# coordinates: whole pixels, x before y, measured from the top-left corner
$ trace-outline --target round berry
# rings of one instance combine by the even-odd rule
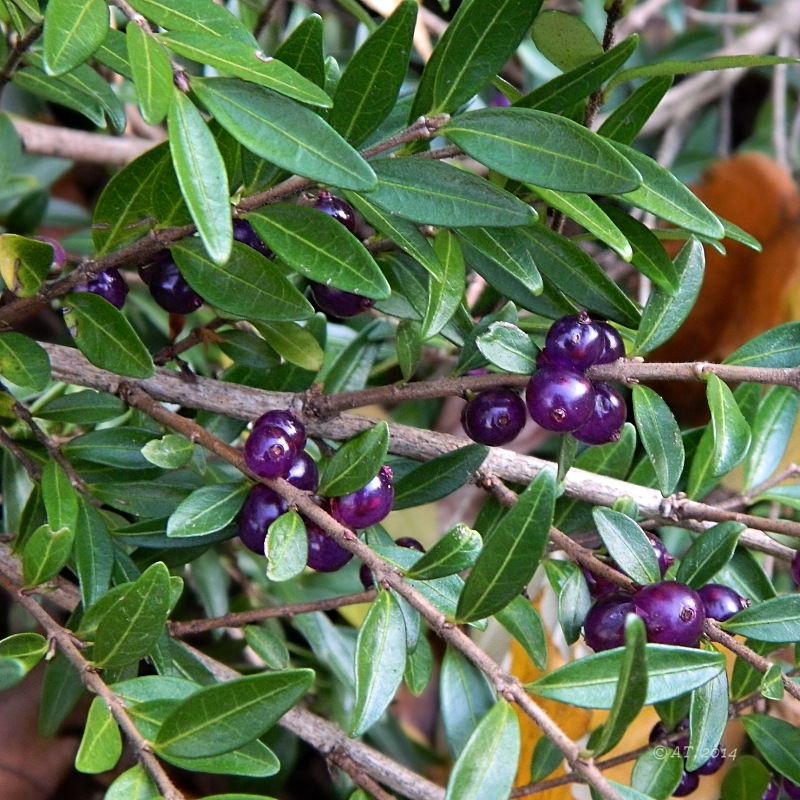
[[[299,452],[303,449],[306,443],[307,439],[305,427],[291,412],[284,410],[272,410],[266,412],[257,418],[253,424],[253,430],[263,425],[273,425],[282,429],[292,441]]]
[[[331,499],[330,504],[332,516],[343,525],[352,528],[365,528],[380,522],[388,515],[391,509],[394,497],[394,490],[392,482],[392,474],[390,468],[383,465],[377,475],[363,487],[355,492]]]
[[[619,591],[620,587],[600,574],[594,573],[585,567],[581,567],[591,596],[597,598]],[[610,565],[615,569],[617,567]]]
[[[674,581],[664,581],[644,586],[632,598],[637,612],[644,620],[648,642],[691,647],[696,646],[702,634],[705,612],[700,596],[690,586]]]
[[[347,228],[351,233],[355,233],[356,225],[356,221],[355,212],[352,206],[346,201],[338,197],[331,195],[327,190],[321,190],[318,194],[313,207],[327,214],[335,219]]]
[[[595,321],[594,325],[600,330],[604,345],[600,356],[594,364],[603,364],[612,363],[625,355],[625,348],[623,340],[618,331],[606,321]]]
[[[597,600],[589,610],[584,622],[584,636],[586,644],[596,652],[607,650],[624,645],[624,630],[626,614],[635,613],[635,607],[631,595],[623,592],[616,592],[604,596]]]
[[[624,399],[620,393],[608,383],[593,380],[592,385],[594,392],[594,408],[592,414],[584,424],[573,432],[574,437],[585,444],[596,445],[606,444],[617,441],[620,436],[621,429],[627,417],[627,407]]]
[[[577,315],[565,316],[553,323],[545,337],[545,350],[552,363],[578,370],[583,370],[596,363],[601,356],[605,345],[605,337],[585,311]]]
[[[544,429],[561,433],[574,431],[586,423],[594,411],[594,392],[591,382],[575,370],[552,366],[539,369],[531,378],[526,389],[526,402],[531,418]]]
[[[302,450],[297,453],[293,463],[286,476],[287,482],[299,489],[306,491],[313,492],[318,488],[318,470],[315,462],[306,451]]]
[[[749,605],[749,600],[739,595],[736,591],[725,585],[714,583],[709,583],[698,589],[698,593],[703,603],[706,616],[721,622],[728,619]]]
[[[139,271],[143,279],[149,286],[150,293],[157,304],[169,312],[179,314],[188,314],[194,311],[202,305],[203,300],[189,285],[183,277],[174,261],[169,256],[159,259],[149,266]]]
[[[267,478],[285,477],[291,468],[296,457],[297,451],[292,441],[282,429],[276,426],[264,424],[253,430],[247,439],[244,446],[244,459],[247,467],[255,474]]]
[[[78,292],[90,292],[102,297],[117,308],[122,308],[129,289],[118,269],[112,268],[94,274],[74,286],[73,291]]]
[[[725,759],[724,752],[720,745],[713,752],[710,758],[696,769],[693,771],[699,775],[709,775],[714,774],[720,770],[724,763]]]
[[[257,554],[264,555],[264,545],[269,526],[282,514],[288,510],[288,505],[284,499],[270,488],[261,484],[256,484],[250,490],[241,508],[238,519],[239,538],[246,547]]]
[[[415,550],[422,553],[426,552],[425,547],[416,539],[412,537],[400,537],[395,540],[395,545],[406,548]]]
[[[661,540],[654,534],[648,531],[646,535],[652,545],[657,557],[661,576],[663,577],[675,561],[674,557],[669,553]]]
[[[479,393],[465,404],[461,414],[461,420],[464,430],[472,440],[485,445],[498,446],[512,441],[520,432],[525,425],[526,417],[525,404],[517,393],[509,389],[489,389]]]
[[[670,734],[688,730],[689,726],[689,719],[684,719],[675,727],[673,731],[667,731],[663,723],[659,721],[655,724],[650,733],[648,741],[651,745],[663,739]],[[670,746],[675,749],[684,757],[688,754],[689,744],[689,738],[688,734],[680,737],[676,740],[672,740]]]
[[[267,247],[255,231],[249,221],[242,219],[233,219],[233,238],[257,251],[271,260],[275,254]]]
[[[777,800],[780,793],[780,788],[778,784],[775,780],[770,780],[766,788],[761,796],[760,800]]]
[[[370,589],[374,587],[374,580],[372,572],[368,566],[363,562],[359,570],[359,578],[365,590]]]
[[[791,574],[794,581],[796,585],[800,586],[800,550],[798,550],[792,560],[791,565]]]
[[[673,796],[678,797],[682,797],[690,794],[698,788],[700,776],[695,772],[684,771],[679,784],[673,792]]]
[[[782,775],[781,782],[781,787],[786,795],[790,800],[800,800],[800,786]]]
[[[353,558],[353,553],[343,548],[317,525],[309,520],[305,520],[308,542],[308,555],[307,566],[319,572],[334,572],[340,569]]]
[[[319,309],[330,316],[338,318],[350,318],[362,313],[371,307],[374,301],[360,295],[315,282],[310,282],[311,298]]]

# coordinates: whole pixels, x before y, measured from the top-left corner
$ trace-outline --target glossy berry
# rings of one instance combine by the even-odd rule
[[[249,221],[242,219],[233,219],[233,238],[257,251],[266,257],[272,259],[274,254],[264,243],[255,231]]]
[[[395,545],[416,550],[423,553],[425,552],[425,548],[419,541],[412,537],[400,537],[395,540]],[[361,582],[365,589],[373,588],[374,584],[374,580],[371,571],[366,564],[362,564],[359,571],[359,577]]]
[[[597,600],[589,610],[584,622],[584,636],[586,644],[596,652],[599,652],[624,645],[624,628],[626,615],[635,611],[632,595],[622,592],[615,592],[604,596]]]
[[[618,586],[610,580],[583,567],[582,568],[591,596],[596,598],[619,590]],[[674,563],[674,559],[657,536],[649,532],[645,532],[652,545],[657,558],[661,577],[665,575],[670,566]],[[619,571],[617,566],[613,561],[610,566]],[[602,560],[607,561],[603,556],[597,556]]]
[[[684,771],[679,784],[673,792],[673,796],[678,797],[682,797],[690,794],[698,788],[700,776],[695,772]]]
[[[282,429],[276,426],[266,424],[256,428],[251,432],[244,445],[244,458],[246,465],[252,472],[261,477],[270,478],[285,477],[291,468],[297,455],[297,451],[292,441]]]
[[[660,573],[662,578],[675,561],[674,557],[669,553],[661,540],[654,534],[648,531],[646,535],[652,546],[657,556]]]
[[[296,457],[286,476],[287,482],[299,489],[306,491],[313,492],[318,488],[318,470],[315,462],[306,451],[302,450],[296,454]]]
[[[499,446],[512,441],[520,432],[525,425],[526,417],[525,404],[517,393],[509,389],[489,389],[479,393],[465,404],[461,414],[461,422],[466,433],[473,441],[490,446]]]
[[[770,780],[766,788],[761,796],[760,800],[777,800],[780,793],[780,788],[778,784],[775,780]]]
[[[330,316],[343,319],[352,317],[364,312],[372,306],[374,301],[360,295],[315,282],[310,282],[310,289],[313,302],[322,311]]]
[[[545,350],[551,363],[581,371],[596,363],[605,349],[605,336],[585,311],[577,315],[570,315],[563,317],[552,324],[545,337]]]
[[[318,526],[310,520],[305,520],[308,540],[308,555],[307,566],[319,572],[334,572],[340,569],[353,558],[353,554],[339,545],[335,540],[328,535]]]
[[[394,497],[394,490],[392,482],[392,474],[390,468],[384,465],[380,469],[377,475],[363,487],[355,492],[331,499],[330,504],[332,516],[343,525],[355,529],[368,527],[381,521],[388,515],[391,509]]]
[[[394,541],[396,545],[402,547],[415,550],[422,553],[426,552],[425,547],[416,539],[412,537],[400,537]]]
[[[641,616],[645,624],[648,642],[691,647],[696,646],[702,634],[705,612],[701,598],[691,587],[676,581],[664,581],[644,586],[634,596],[633,600],[637,613]]]
[[[140,270],[140,274],[149,287],[150,292],[156,303],[168,312],[179,314],[188,314],[194,311],[202,305],[203,300],[189,285],[183,277],[174,261],[167,255],[159,258],[151,265]]]
[[[112,268],[92,275],[85,280],[79,283],[72,289],[76,292],[90,292],[102,297],[117,308],[122,308],[129,289],[118,269]]]
[[[725,761],[724,751],[721,746],[715,749],[715,750],[710,758],[696,769],[693,771],[699,775],[709,775],[714,774],[720,770]]]
[[[586,423],[594,411],[594,391],[590,381],[576,371],[560,367],[551,366],[540,369],[531,377],[526,390],[526,403],[531,418],[544,429],[561,433],[574,431]]]
[[[784,776],[781,777],[781,787],[783,791],[790,800],[800,800],[800,785],[793,782]]]
[[[612,363],[625,355],[625,348],[623,340],[618,331],[606,321],[594,321],[595,327],[599,329],[603,342],[603,348],[599,358],[593,363],[598,364],[603,364]]]
[[[284,410],[270,410],[258,417],[253,424],[253,430],[263,425],[273,425],[282,429],[293,442],[298,452],[302,450],[306,443],[307,439],[305,427],[291,412]]]
[[[574,437],[584,443],[592,445],[601,445],[617,441],[620,437],[621,429],[627,417],[627,407],[623,396],[613,387],[607,383],[593,380],[592,385],[594,392],[594,409],[587,422],[573,432]]]
[[[335,219],[347,228],[351,233],[355,233],[356,227],[356,221],[355,212],[352,206],[346,201],[338,197],[331,195],[327,190],[322,190],[318,194],[313,207],[327,214]]]
[[[257,554],[264,555],[264,545],[269,526],[282,514],[288,510],[288,505],[284,499],[271,489],[261,484],[256,484],[250,490],[239,513],[238,522],[239,538],[246,547]]]
[[[791,574],[794,581],[796,585],[800,586],[800,550],[798,550],[792,560],[791,565]]]
[[[721,622],[728,619],[749,605],[748,599],[741,596],[734,590],[727,586],[715,583],[709,583],[697,590],[703,602],[706,616]]]

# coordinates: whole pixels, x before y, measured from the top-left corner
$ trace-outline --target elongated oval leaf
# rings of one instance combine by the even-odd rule
[[[19,297],[33,296],[40,288],[47,276],[54,260],[54,249],[52,245],[10,233],[0,234],[0,274],[9,290]],[[0,117],[0,121],[5,120],[5,117]]]
[[[661,579],[657,556],[652,545],[642,529],[635,521],[622,513],[605,508],[598,507],[593,510],[592,515],[600,536],[613,560],[635,583],[642,584],[653,583]]]
[[[631,777],[631,787],[654,800],[666,800],[673,793],[681,779],[684,769],[684,761],[682,757],[671,749],[662,747],[647,750],[636,760]]]
[[[800,783],[800,732],[794,724],[778,718],[761,714],[752,714],[743,717],[743,723],[746,731],[760,753],[771,767],[794,783]]]
[[[425,340],[440,332],[455,313],[461,303],[464,294],[466,277],[466,268],[459,241],[451,231],[444,229],[437,233],[434,242],[434,250],[443,268],[441,277],[430,275],[427,308],[423,319],[420,337]]]
[[[49,358],[45,350],[34,340],[22,334],[14,332],[0,333],[0,375],[7,380],[22,387],[36,391],[42,391],[50,381],[51,369]]]
[[[407,577],[423,580],[447,576],[461,571],[473,565],[481,549],[482,541],[480,534],[460,522],[449,531],[405,573]]]
[[[266,573],[268,578],[275,581],[284,581],[296,577],[305,569],[308,558],[308,540],[305,523],[298,513],[294,511],[289,511],[280,516],[269,526],[265,543],[265,554],[268,560]]]
[[[645,386],[635,385],[632,391],[633,411],[638,433],[656,474],[659,490],[666,496],[674,491],[684,467],[685,455],[680,429],[669,407],[657,393]]]
[[[47,640],[39,634],[30,632],[25,632],[8,636],[0,641],[0,659],[13,659],[21,663],[26,670],[32,669],[48,651],[48,645]]]
[[[137,96],[143,119],[150,125],[158,125],[167,114],[173,98],[173,74],[167,53],[154,37],[147,33],[138,24],[129,24],[126,29],[127,51]]]
[[[741,532],[746,528],[743,524],[729,521],[718,524],[698,536],[683,556],[675,579],[694,588],[699,588],[711,580],[718,571],[724,567],[732,557]]]
[[[511,373],[524,374],[530,374],[535,371],[537,350],[530,337],[517,327],[509,323],[501,322],[496,322],[491,324],[486,332],[479,335],[476,340],[478,348],[489,362]]]
[[[65,528],[75,530],[79,505],[79,496],[63,468],[54,460],[49,460],[42,471],[41,482],[42,499],[44,503],[49,525],[54,530]]]
[[[712,472],[715,477],[725,474],[743,460],[750,446],[751,436],[750,426],[741,411],[729,387],[714,374],[709,374],[707,380],[707,397],[712,420],[713,439]]]
[[[526,598],[519,596],[494,616],[499,623],[517,640],[536,667],[542,671],[546,670],[547,650],[547,642],[542,619],[534,605]]]
[[[168,537],[188,537],[204,535],[224,528],[237,514],[250,487],[245,483],[239,484],[221,484],[201,487],[193,492],[181,503],[170,517],[166,532]]]
[[[651,78],[633,91],[604,121],[598,130],[599,134],[624,144],[630,144],[649,118],[673,83],[672,76]]]
[[[563,70],[573,69],[602,53],[603,49],[595,34],[587,24],[579,17],[564,11],[554,10],[547,10],[538,15],[533,25],[532,38],[539,51],[554,64]]]
[[[134,8],[150,20],[169,31],[182,31],[211,34],[219,40],[223,37],[256,46],[256,41],[253,36],[234,14],[222,6],[200,0],[134,0],[131,4]]]
[[[721,624],[727,631],[745,636],[758,641],[771,642],[797,642],[800,638],[800,595],[787,595],[763,601],[739,612],[725,622]]]
[[[800,366],[800,322],[790,322],[765,332],[743,345],[727,358],[724,363],[739,366],[785,368]]]
[[[75,766],[78,771],[91,774],[95,774],[109,770],[115,767],[122,753],[122,739],[118,726],[111,713],[104,698],[96,697],[90,707],[80,746],[75,761]]]
[[[86,61],[97,49],[106,37],[109,27],[109,8],[103,0],[53,0],[48,3],[44,19],[44,29],[43,36],[46,71],[52,75],[59,75],[69,71]]]
[[[723,672],[705,684],[696,688],[691,694],[690,717],[690,743],[686,761],[686,769],[696,769],[711,758],[715,750],[719,748],[728,720],[729,698],[727,674]]]
[[[385,461],[389,444],[389,430],[387,424],[381,421],[371,428],[354,437],[342,445],[325,465],[321,471],[319,492],[324,496],[340,496],[360,489],[375,477]]]
[[[325,67],[323,47],[324,31],[323,20],[319,14],[311,14],[304,19],[274,51],[272,55],[318,86],[325,88]]]
[[[36,586],[54,577],[66,564],[71,554],[75,533],[74,528],[65,527],[55,530],[45,523],[35,530],[27,539],[23,551],[23,576],[27,587]]]

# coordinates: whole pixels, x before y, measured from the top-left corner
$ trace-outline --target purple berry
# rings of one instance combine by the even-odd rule
[[[650,584],[640,589],[633,598],[637,614],[644,620],[648,642],[655,643],[693,647],[697,645],[702,634],[705,612],[701,598],[691,587],[676,581],[663,581],[658,583]]]
[[[585,311],[577,315],[571,315],[563,317],[552,324],[545,338],[545,350],[550,361],[555,364],[581,371],[596,363],[601,356],[605,346],[605,336]]]
[[[343,548],[317,525],[309,520],[305,520],[308,540],[308,555],[307,566],[319,572],[334,572],[340,569],[353,558],[353,553]]]
[[[584,637],[587,645],[596,652],[599,652],[624,645],[624,629],[626,615],[635,611],[632,595],[622,592],[616,592],[604,596],[596,601],[589,611],[584,622]]]
[[[374,301],[360,295],[315,282],[311,282],[310,287],[312,298],[317,307],[325,313],[336,318],[349,318],[364,312],[372,306]]]
[[[791,565],[791,574],[794,581],[796,585],[800,586],[800,550],[798,550],[792,560]]]
[[[394,497],[394,490],[392,482],[392,474],[390,468],[384,465],[375,477],[359,490],[343,496],[332,498],[330,502],[332,516],[343,525],[352,528],[365,528],[380,522],[388,515],[391,509]]]
[[[661,576],[663,577],[675,561],[674,557],[669,553],[661,540],[654,534],[648,531],[646,535],[652,545],[657,557]]]
[[[267,247],[255,231],[249,221],[242,219],[233,219],[233,238],[257,251],[271,260],[275,254]]]
[[[287,482],[299,489],[306,491],[313,492],[318,488],[318,470],[315,462],[306,451],[302,450],[297,453],[293,463],[286,476]]]
[[[374,580],[372,572],[366,564],[362,563],[362,564],[359,570],[359,578],[365,590],[373,588],[374,584]]]
[[[617,441],[620,436],[621,429],[627,417],[627,407],[624,399],[620,393],[608,383],[593,380],[592,385],[595,397],[593,414],[584,424],[573,432],[574,437],[585,444],[600,445]]]
[[[327,190],[321,190],[318,194],[313,207],[327,214],[335,219],[347,228],[351,233],[355,233],[356,225],[355,211],[351,205],[346,201],[332,195]]]
[[[588,421],[594,410],[594,392],[591,382],[576,371],[560,367],[544,367],[536,372],[529,381],[526,392],[526,401],[528,410],[533,420],[544,429],[561,433],[574,431]]]
[[[270,478],[285,477],[293,465],[297,452],[293,442],[281,428],[271,425],[262,425],[251,432],[244,445],[244,458],[246,465],[252,472],[261,477]]]
[[[662,722],[657,722],[654,726],[649,735],[648,743],[653,744],[663,739],[670,734],[688,730],[689,726],[689,719],[684,719],[676,726],[674,730],[668,732]],[[685,735],[671,742],[670,746],[675,749],[684,757],[688,754],[689,744],[689,736]]]
[[[266,412],[257,418],[253,424],[253,430],[265,424],[276,426],[282,429],[292,441],[299,452],[303,449],[306,443],[307,439],[305,427],[291,412],[283,410],[272,410]]]
[[[594,325],[600,330],[604,345],[600,356],[594,364],[603,364],[612,363],[625,355],[625,348],[623,340],[618,331],[606,321],[595,321]]]
[[[90,292],[102,297],[117,308],[121,309],[129,290],[125,281],[117,268],[112,268],[91,275],[85,280],[75,285],[73,292]]]
[[[786,795],[790,800],[800,800],[800,786],[782,775],[781,782],[781,787]]]
[[[780,792],[780,788],[778,784],[775,780],[770,780],[766,788],[761,796],[760,800],[777,800]]]
[[[67,261],[67,255],[65,249],[59,241],[49,236],[35,236],[34,239],[50,245],[53,249],[53,258],[52,265],[57,269],[63,268]]]
[[[269,526],[282,514],[288,510],[288,505],[284,499],[270,488],[261,484],[256,484],[250,490],[239,513],[238,522],[239,538],[247,548],[256,553],[264,556],[264,545]]]
[[[596,599],[609,594],[620,591],[620,587],[616,584],[601,575],[591,572],[588,568],[582,567],[582,571],[586,580],[589,591],[591,596]],[[615,565],[610,565],[615,569]]]
[[[425,547],[416,539],[412,537],[400,537],[395,540],[395,545],[406,548],[415,550],[422,553],[426,552]]]
[[[699,775],[709,775],[714,774],[720,770],[724,763],[725,759],[724,752],[721,746],[718,746],[713,752],[712,756],[695,770],[693,772]]]
[[[203,300],[189,285],[183,277],[174,261],[167,254],[156,259],[152,264],[139,270],[144,282],[148,284],[151,295],[158,305],[169,312],[179,314],[188,314],[194,311],[202,305]]]
[[[736,591],[725,585],[714,583],[709,583],[697,590],[704,606],[706,616],[721,622],[728,619],[749,605],[749,600],[739,595]]]
[[[462,426],[469,437],[479,443],[492,446],[503,445],[513,440],[525,426],[526,416],[525,404],[517,393],[509,389],[490,389],[481,392],[466,403],[461,414]]]
[[[673,796],[678,797],[682,797],[690,794],[696,790],[699,784],[700,776],[695,772],[684,771],[679,784],[673,792]]]

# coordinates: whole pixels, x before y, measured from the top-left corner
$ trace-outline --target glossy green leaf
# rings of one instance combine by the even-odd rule
[[[58,652],[54,658],[46,663],[42,688],[41,702],[38,718],[38,726],[41,736],[54,736],[75,706],[85,690],[81,676],[69,660]]]
[[[129,24],[126,29],[127,52],[137,96],[143,119],[150,125],[158,125],[166,116],[173,99],[173,76],[169,58],[165,50],[151,34],[145,32],[138,24]]]
[[[728,683],[727,676],[724,672],[705,684],[696,688],[691,694],[690,717],[690,743],[686,761],[686,769],[691,770],[696,769],[710,759],[715,750],[719,747],[728,721]]]
[[[481,720],[454,765],[448,781],[445,800],[494,800],[508,795],[513,785],[520,751],[520,732],[517,717],[512,706],[501,698]]]
[[[105,111],[101,102],[97,98],[90,96],[64,81],[63,76],[56,78],[49,76],[42,70],[34,66],[27,66],[15,72],[12,83],[19,88],[46,100],[63,105],[78,112],[100,128],[106,127]]]
[[[315,372],[321,368],[323,359],[323,352],[319,343],[311,331],[295,323],[285,322],[258,323],[255,326],[270,346],[283,357],[286,361],[303,369]]]
[[[725,775],[722,782],[721,791],[722,800],[756,800],[761,797],[770,782],[771,776],[762,761],[751,755],[744,755],[735,759],[731,767]]]
[[[42,16],[38,0],[14,0],[14,5],[18,8],[33,22],[39,22],[42,20]]]
[[[352,235],[338,222],[328,215],[313,208],[287,204],[274,204],[247,215],[255,230],[283,262],[312,280],[375,299],[386,298],[390,293],[390,287],[373,258],[356,237]]]
[[[742,722],[748,735],[761,755],[774,770],[795,783],[800,783],[800,732],[796,726],[779,718],[762,714],[750,714],[743,717]]]
[[[673,76],[663,76],[650,79],[637,88],[618,106],[607,117],[598,130],[599,134],[624,144],[631,144],[673,83]]]
[[[669,293],[657,287],[652,291],[643,311],[641,321],[631,355],[647,353],[665,342],[676,332],[688,315],[696,300],[703,278],[705,259],[702,246],[697,239],[691,238],[673,260],[679,278],[679,287],[675,293]]]
[[[281,581],[292,579],[301,573],[305,569],[308,558],[308,540],[305,523],[298,513],[290,510],[280,516],[269,526],[265,543],[265,554],[268,560],[266,574],[270,580]]]
[[[517,640],[536,667],[542,671],[546,670],[547,652],[547,642],[543,625],[540,615],[532,603],[526,598],[520,596],[513,600],[504,608],[495,614],[497,621]]]
[[[355,671],[355,702],[350,727],[350,736],[359,736],[372,726],[382,715],[393,699],[402,679],[406,663],[406,627],[400,606],[389,591],[381,591],[373,602],[359,631],[356,648]]]
[[[14,332],[0,333],[0,375],[6,380],[23,387],[36,391],[42,391],[50,381],[51,371],[49,358],[45,350],[34,340],[22,334]]]
[[[740,347],[726,359],[724,363],[739,366],[781,368],[789,368],[800,366],[800,322],[790,322],[772,329],[756,337]]]
[[[164,469],[177,469],[185,465],[190,461],[195,449],[194,444],[183,436],[175,434],[167,434],[160,439],[154,439],[148,442],[142,449],[142,453],[149,462]]]
[[[36,294],[47,277],[54,260],[54,250],[52,245],[11,233],[0,234],[0,274],[9,290],[19,297],[28,297]],[[0,121],[7,118],[0,116]]]
[[[322,17],[318,14],[311,14],[305,18],[273,52],[273,56],[287,65],[316,85],[325,88],[325,68],[323,46],[324,31]]]
[[[184,770],[195,771],[205,773],[241,776],[253,778],[260,778],[272,776],[280,770],[281,765],[276,755],[258,739],[244,746],[230,752],[214,756],[195,758],[185,758],[173,756],[161,756],[164,760]],[[231,797],[240,797],[238,794]]]
[[[763,697],[772,700],[782,700],[785,694],[785,688],[783,682],[783,674],[780,664],[772,663],[765,672],[759,684],[759,690]]]
[[[725,622],[720,623],[725,630],[735,634],[740,634],[758,641],[784,643],[800,641],[800,595],[785,595],[760,602],[739,612]]]
[[[42,471],[41,482],[42,497],[47,515],[48,523],[52,530],[58,530],[62,528],[68,528],[75,531],[79,502],[79,496],[63,468],[56,461],[51,459],[45,465]]]
[[[47,5],[44,21],[43,41],[45,61],[49,75],[59,75],[69,71],[85,61],[95,52],[105,38],[109,28],[109,8],[103,0],[51,0]]]
[[[512,324],[503,322],[495,322],[490,325],[486,332],[479,335],[476,340],[477,346],[490,363],[510,373],[525,374],[531,374],[535,371],[537,350],[529,336]]]
[[[562,11],[548,10],[538,15],[532,27],[532,37],[537,49],[550,61],[564,71],[574,69],[602,53],[603,49],[595,34],[579,16]]]
[[[730,388],[714,374],[709,374],[707,378],[707,396],[709,408],[711,413],[714,444],[712,459],[712,473],[716,476],[724,475],[743,460],[750,446],[751,436],[750,426],[738,406]]]
[[[658,747],[645,751],[635,762],[631,776],[631,787],[654,800],[666,800],[670,797],[680,781],[683,773],[684,763],[683,758],[674,753],[673,749],[668,747]]]
[[[635,582],[639,584],[653,583],[660,580],[661,576],[657,557],[652,545],[643,530],[635,521],[623,514],[603,507],[597,507],[591,512],[599,534],[605,546],[615,563]]]
[[[369,164],[335,131],[313,111],[271,90],[242,83],[234,79],[215,78],[192,81],[193,91],[221,125],[246,147],[254,153],[289,171],[313,180],[347,189],[370,190],[375,186],[375,175]]]
[[[159,800],[161,794],[149,775],[141,764],[137,764],[117,777],[106,792],[103,800]]]
[[[151,355],[126,318],[120,311],[99,295],[88,292],[72,292],[64,298],[64,319],[77,346],[91,363],[120,375],[136,378],[148,378],[154,374],[154,366]]]
[[[558,619],[567,644],[572,645],[579,639],[583,622],[591,605],[591,599],[586,581],[578,567],[573,565],[568,574],[561,584],[558,593]],[[546,562],[547,567],[551,562]]]
[[[433,545],[433,547],[418,560],[411,569],[405,572],[406,577],[422,580],[437,578],[457,573],[472,566],[477,558],[482,546],[482,540],[480,534],[462,523],[458,523]]]
[[[434,250],[443,268],[441,277],[429,275],[429,285],[428,302],[421,329],[421,338],[425,341],[440,332],[457,310],[463,299],[466,279],[466,268],[459,241],[451,231],[443,229],[436,234],[434,241]]]
[[[221,72],[266,88],[309,105],[331,107],[331,99],[322,89],[296,72],[281,61],[264,55],[261,51],[249,44],[211,34],[191,32],[174,32],[167,34],[162,34],[158,37],[168,48],[181,55],[202,64],[206,64]]]
[[[122,753],[122,737],[116,722],[113,717],[105,700],[100,697],[95,697],[90,707],[80,745],[75,762],[75,767],[79,772],[95,774],[113,769],[116,765]]]
[[[63,446],[64,454],[71,460],[82,460],[124,469],[140,469],[149,467],[149,463],[140,452],[147,442],[154,438],[154,432],[145,429],[128,426],[94,430],[73,439]]]
[[[408,654],[404,676],[404,680],[409,690],[415,697],[420,697],[430,683],[433,670],[433,652],[426,636],[418,637],[415,649]]]
[[[405,0],[398,4],[396,10],[378,27],[352,56],[337,85],[332,111],[328,117],[329,124],[351,143],[357,145],[361,143],[380,126],[393,109],[407,72],[413,41],[418,5],[414,0]]]
[[[399,366],[405,381],[411,381],[419,365],[422,354],[421,328],[419,323],[413,320],[402,319],[397,326],[396,349]]]
[[[492,532],[467,579],[458,603],[457,618],[461,621],[472,621],[491,615],[506,606],[527,584],[533,575],[546,548],[555,500],[555,476],[551,470],[543,469],[534,479]]]
[[[23,551],[23,576],[26,586],[30,587],[37,586],[55,577],[66,564],[71,554],[75,533],[74,528],[66,527],[54,530],[48,525],[44,524],[37,528],[26,540]]]
[[[527,685],[526,689],[534,694],[581,707],[608,709],[612,707],[619,673],[624,657],[624,648],[615,648],[571,662]],[[648,680],[648,689],[645,704],[651,704],[675,697],[707,682],[725,670],[724,654],[674,646],[646,644],[646,661]]]
[[[92,390],[81,390],[57,397],[47,403],[41,408],[37,410],[35,416],[43,419],[62,422],[68,422],[89,425],[94,423],[107,421],[122,414],[125,406],[119,398]]]
[[[290,657],[285,640],[282,636],[267,628],[254,625],[244,627],[245,638],[248,644],[271,669],[280,670],[286,669],[290,664]]]
[[[470,444],[420,464],[395,482],[395,496],[393,508],[397,510],[433,502],[446,496],[467,483],[471,475],[476,472],[485,459],[489,451],[488,446],[477,444]]]
[[[389,444],[389,430],[386,422],[380,421],[373,427],[359,434],[343,444],[321,469],[319,492],[324,496],[339,496],[353,492],[363,487],[377,475],[380,468],[385,462]]]
[[[800,395],[795,388],[787,386],[773,386],[767,392],[759,404],[752,426],[752,441],[744,464],[744,488],[749,491],[766,481],[779,466],[789,444],[791,433],[795,425],[800,407]]]
[[[212,533],[223,528],[231,522],[238,512],[249,489],[249,485],[245,483],[221,484],[205,486],[195,490],[178,506],[170,517],[166,532],[168,537],[191,537]]]
[[[132,80],[132,73],[130,67],[125,33],[115,28],[110,28],[103,42],[95,52],[94,59],[127,79]]]
[[[535,783],[548,777],[563,763],[564,755],[555,743],[546,736],[542,736],[535,744],[531,758],[530,773],[530,782]]]
[[[216,36],[218,43],[223,37],[256,47],[256,42],[253,36],[234,14],[224,7],[201,0],[133,0],[132,6],[151,21],[168,30],[210,34]]]
[[[33,668],[47,654],[49,647],[48,641],[38,633],[24,632],[8,636],[0,641],[0,659],[12,659],[20,663],[23,668],[23,673]]]
[[[198,109],[182,92],[175,90],[167,118],[170,149],[173,163],[183,197],[205,247],[214,262],[224,264],[230,256],[233,239],[228,192],[228,178],[223,160],[213,136]]]
[[[458,115],[442,131],[448,138],[481,163],[511,178],[556,191],[616,194],[631,192],[639,186],[641,177],[628,158],[622,155],[603,138],[567,118],[534,109],[516,108],[487,108]]]
[[[79,580],[83,607],[87,608],[97,601],[108,589],[115,559],[113,541],[102,514],[86,500],[82,498],[78,510],[76,526],[76,537],[73,545],[75,566]]]
[[[163,631],[170,608],[170,576],[163,562],[157,562],[146,569],[137,580],[125,585],[125,590],[116,595],[113,602],[97,624],[92,660],[97,667],[107,669],[126,666],[134,663],[150,653]]]
[[[295,705],[310,687],[314,673],[306,668],[279,672],[258,674],[203,688],[179,704],[165,719],[153,744],[156,751],[167,756],[197,758],[229,752],[256,739],[267,730],[287,711]]]
[[[632,390],[633,411],[638,433],[655,472],[660,492],[666,496],[674,491],[683,470],[685,459],[685,453],[679,427],[669,407],[659,395],[650,388],[640,385],[635,385]]]
[[[697,589],[709,582],[732,557],[741,533],[746,527],[740,523],[728,521],[718,524],[698,536],[683,556],[675,579]]]

